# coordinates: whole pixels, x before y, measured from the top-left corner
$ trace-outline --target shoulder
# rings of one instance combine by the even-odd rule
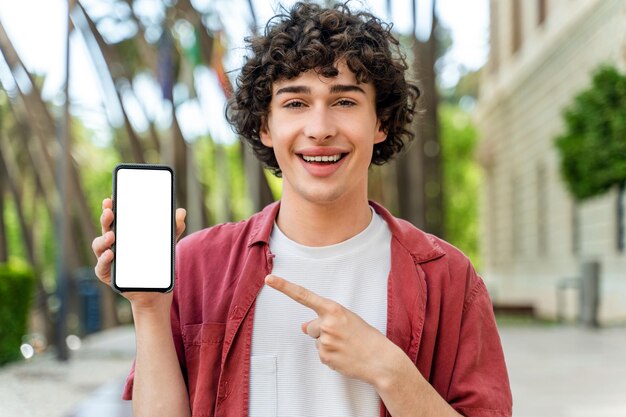
[[[469,257],[458,248],[445,240],[434,235],[424,232],[417,228],[413,227],[413,232],[416,240],[421,242],[412,247],[413,254],[416,261],[426,270],[432,270],[445,272],[451,278],[458,281],[462,276],[468,280],[467,285],[471,287],[475,286],[480,279]]]
[[[465,270],[470,269],[474,269],[469,257],[458,248],[452,244],[443,239],[428,233],[424,233],[429,240],[442,252],[442,257],[446,262],[450,268],[457,270],[458,268]]]
[[[417,268],[424,274],[424,278],[431,294],[438,294],[450,298],[459,297],[459,301],[467,305],[472,303],[476,296],[486,292],[485,285],[467,256],[458,248],[441,238],[425,232],[404,220],[390,216],[385,218],[390,227],[397,248],[411,256]]]
[[[214,247],[225,246],[230,246],[238,241],[247,239],[245,237],[249,235],[250,223],[249,219],[234,223],[225,223],[212,226],[190,234],[179,241],[177,245],[177,252],[184,254],[193,254],[199,251],[203,252]]]
[[[407,221],[394,216],[381,206],[373,205],[376,210],[382,217],[389,226],[393,239],[411,255],[417,264],[423,264],[438,261],[443,261],[454,267],[466,268],[472,266],[469,258],[460,250],[448,242],[434,235],[425,232]]]
[[[200,254],[210,254],[213,259],[216,259],[216,255],[234,251],[240,253],[254,244],[260,242],[267,242],[278,210],[278,204],[274,203],[245,220],[220,224],[192,233],[181,240],[176,247],[177,255],[183,258]]]

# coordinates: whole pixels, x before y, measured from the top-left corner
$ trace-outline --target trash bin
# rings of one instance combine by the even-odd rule
[[[78,290],[79,302],[79,319],[82,333],[87,334],[94,333],[102,329],[101,304],[101,294],[100,289],[101,285],[94,272],[93,268],[89,267],[81,268],[76,271],[76,278]]]
[[[598,314],[600,298],[600,266],[599,262],[591,261],[581,263],[581,270],[580,293],[580,322],[583,326],[595,328],[599,326],[598,321]]]

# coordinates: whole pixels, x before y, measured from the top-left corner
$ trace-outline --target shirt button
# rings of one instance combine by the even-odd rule
[[[219,386],[218,391],[218,398],[223,399],[227,397],[229,393],[228,390],[228,381],[222,381]]]

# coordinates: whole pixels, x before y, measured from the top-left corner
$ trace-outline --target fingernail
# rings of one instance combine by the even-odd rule
[[[275,280],[273,275],[267,275],[265,278],[265,280],[266,284],[270,284],[274,283]]]

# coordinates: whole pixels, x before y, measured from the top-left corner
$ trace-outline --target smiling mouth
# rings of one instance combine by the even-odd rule
[[[342,153],[340,154],[331,155],[323,156],[312,156],[299,154],[299,157],[308,163],[331,164],[333,164],[341,160],[348,153]]]

